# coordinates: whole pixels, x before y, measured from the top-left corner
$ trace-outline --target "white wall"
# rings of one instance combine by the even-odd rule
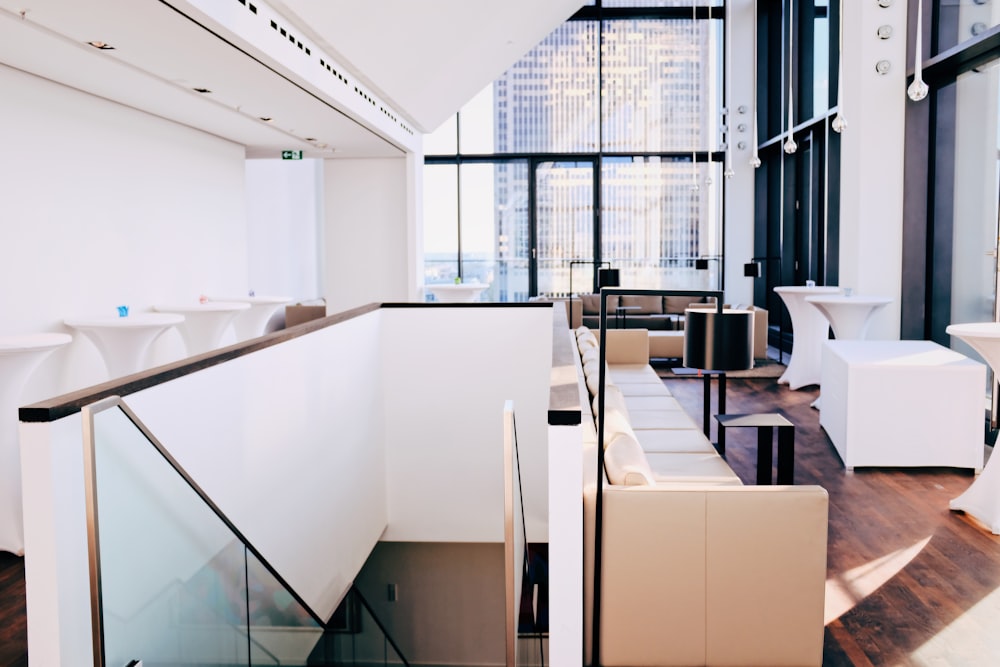
[[[296,300],[311,300],[322,296],[323,286],[322,263],[322,210],[323,160],[246,160],[246,203],[248,234],[248,286],[259,296],[289,296]]]
[[[849,124],[842,134],[839,284],[860,293],[890,297],[895,301],[873,315],[868,333],[871,338],[899,338],[900,332],[903,196],[903,158],[906,93],[906,3],[899,0],[886,9],[873,2],[844,2],[844,42],[842,92],[842,111]],[[880,25],[889,25],[895,30],[889,40],[880,40],[875,33]],[[875,64],[884,59],[890,63],[890,72],[884,75],[876,73]]]
[[[416,183],[406,158],[325,160],[324,177],[325,295],[329,312],[337,312],[372,302],[409,300],[409,266],[412,261],[408,207],[412,201],[409,191]]]
[[[197,131],[0,65],[0,85],[5,103],[0,106],[0,275],[0,335],[69,330],[61,322],[69,316],[115,315],[117,305],[129,305],[133,312],[149,311],[155,303],[193,301],[202,293],[245,293],[247,289],[247,250],[243,148]],[[106,380],[107,374],[95,347],[79,335],[72,344],[54,353],[34,375],[25,393],[26,402]],[[179,335],[169,331],[153,347],[151,361],[167,361],[184,354]]]
[[[502,544],[380,542],[358,577],[357,585],[410,663],[422,665],[503,665],[505,620],[504,553]],[[382,655],[381,650],[375,655],[358,655],[359,662],[381,660]],[[388,584],[396,585],[397,601],[387,601]]]
[[[547,542],[547,413],[551,359],[551,308],[416,308],[384,309],[383,355],[389,525],[383,539],[391,541],[503,542],[503,405],[508,398],[514,401],[520,456],[528,541]],[[415,428],[415,424],[432,424],[434,428]]]

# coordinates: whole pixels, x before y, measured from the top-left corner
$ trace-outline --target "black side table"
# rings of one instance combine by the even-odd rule
[[[755,414],[722,414],[714,416],[718,423],[718,451],[725,456],[725,429],[732,427],[756,427],[758,435],[757,470],[757,485],[768,485],[772,483],[771,473],[772,463],[772,440],[774,427],[778,429],[778,451],[777,484],[792,484],[794,475],[794,424],[778,413],[757,413]]]

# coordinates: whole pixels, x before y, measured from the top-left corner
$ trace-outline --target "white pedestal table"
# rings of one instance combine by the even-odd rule
[[[247,296],[245,297],[211,297],[210,302],[240,302],[249,304],[249,309],[238,312],[233,321],[233,326],[238,340],[243,341],[263,335],[270,319],[280,307],[293,301],[292,297],[272,296]]]
[[[171,327],[183,323],[184,317],[178,314],[160,313],[139,313],[121,317],[99,317],[66,319],[64,324],[81,332],[93,343],[100,353],[112,379],[132,374],[143,370],[143,360],[148,348],[154,340]]]
[[[994,451],[982,472],[964,493],[950,502],[950,509],[963,511],[979,520],[994,534],[1000,535],[1000,457]],[[956,324],[946,327],[946,333],[961,339],[979,353],[992,369],[995,379],[1000,368],[1000,323],[992,322]],[[982,410],[981,393],[979,399],[975,404],[978,412]]]
[[[437,301],[445,303],[456,303],[473,302],[478,301],[482,292],[489,288],[489,283],[461,283],[457,284],[448,284],[428,285],[424,286],[427,291],[434,295]]]
[[[250,309],[250,304],[245,302],[206,301],[208,302],[183,305],[163,305],[155,306],[156,311],[181,314],[185,320],[177,326],[187,347],[189,356],[195,356],[219,348],[224,332],[239,312]]]
[[[780,286],[773,289],[781,297],[789,313],[793,330],[793,344],[786,370],[777,381],[789,385],[789,389],[798,389],[804,386],[820,383],[820,369],[823,345],[828,338],[829,323],[819,310],[804,301],[807,297],[817,295],[830,295],[840,293],[841,288],[832,286]]]

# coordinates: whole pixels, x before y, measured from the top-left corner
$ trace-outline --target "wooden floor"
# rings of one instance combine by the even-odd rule
[[[780,412],[796,425],[795,483],[821,484],[830,494],[827,605],[824,666],[911,665],[942,667],[983,667],[1000,665],[1000,539],[961,513],[948,511],[948,501],[963,492],[974,479],[972,472],[949,469],[858,469],[848,474],[819,423],[819,412],[809,406],[819,393],[817,386],[793,391],[771,379],[728,380],[727,412]],[[745,483],[755,483],[756,435],[752,428],[726,431],[726,459]],[[668,388],[697,421],[702,415],[703,383],[697,379],[665,379]]]
[[[971,472],[942,469],[861,470],[848,474],[818,423],[819,413],[809,406],[818,394],[818,388],[792,391],[770,379],[729,379],[728,412],[780,412],[796,424],[796,483],[818,483],[830,492],[830,519],[826,627],[824,666],[913,665],[940,667],[983,667],[1000,665],[1000,537],[991,535],[962,514],[948,511],[948,502],[974,481]],[[27,664],[23,559],[0,552],[0,667]],[[727,461],[748,484],[754,480],[756,435],[749,428],[727,432]],[[666,379],[665,383],[695,419],[701,419],[703,382],[695,379]]]

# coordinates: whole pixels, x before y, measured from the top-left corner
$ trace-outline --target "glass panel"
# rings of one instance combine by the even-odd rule
[[[461,154],[491,154],[495,152],[494,129],[494,84],[491,84],[482,91],[462,108],[459,114],[460,137],[459,142]]]
[[[458,150],[457,141],[457,116],[452,116],[447,120],[436,130],[432,133],[424,136],[424,155],[456,155]]]
[[[721,62],[722,20],[614,20],[604,22],[602,76],[602,138],[604,150],[611,152],[651,152],[716,149],[720,143],[717,110],[720,103],[721,73],[715,64]]]
[[[501,153],[514,152],[594,152],[597,147],[598,104],[597,99],[597,23],[592,21],[573,21],[565,23],[555,30],[495,82],[496,124],[496,151]]]
[[[147,664],[249,664],[249,643],[247,633],[246,568],[242,547],[229,529],[170,467],[123,412],[118,407],[94,414],[94,460],[105,664],[122,665],[138,659]],[[279,664],[265,654],[254,664]]]
[[[657,158],[605,159],[602,163],[602,257],[620,269],[621,286],[643,289],[718,289],[720,284],[721,229],[719,212],[721,204],[721,167],[716,163],[699,163],[695,168],[690,161],[670,161]],[[697,269],[695,259],[707,259],[707,269]]]
[[[424,232],[423,246],[424,252],[424,278],[425,284],[453,283],[459,274],[458,259],[458,174],[456,165],[424,165],[424,216],[423,220]]]
[[[537,261],[538,293],[546,295],[562,295],[570,293],[570,261],[593,258],[594,200],[594,170],[591,162],[549,162],[538,165],[536,172]],[[581,291],[574,281],[573,290]]]
[[[352,587],[334,616],[333,628],[326,632],[311,654],[308,663],[301,664],[318,665],[359,666],[370,667],[374,665],[395,665],[406,664],[403,657],[398,653],[371,613],[369,606],[356,589]]]
[[[324,631],[302,605],[297,602],[284,586],[249,550],[246,554],[247,564],[247,594],[249,614],[249,628],[252,666],[274,664],[269,660],[278,659],[282,665],[300,665],[313,664],[308,661]]]
[[[1000,106],[998,99],[1000,68],[994,66],[960,76],[954,86],[955,113],[954,122],[954,165],[952,207],[952,231],[953,249],[951,283],[951,322],[981,322],[995,320],[998,218],[998,184],[1000,180],[998,164]],[[972,354],[971,350],[952,337],[953,345],[967,354]]]
[[[477,279],[491,285],[481,298],[485,301],[527,301],[529,294],[529,265],[530,239],[528,227],[528,165],[524,162],[493,164],[463,165],[462,189],[463,273],[464,280]]]
[[[975,38],[1000,23],[1000,3],[978,0],[938,0],[938,13],[937,25],[938,35],[937,54],[958,45]],[[930,16],[929,12],[924,14],[925,20]]]
[[[813,52],[813,81],[814,85],[813,98],[813,118],[820,115],[829,110],[830,47],[831,32],[828,8],[829,0],[817,0],[814,6],[824,8],[824,13],[814,19]],[[834,33],[833,38],[837,38],[838,34]]]

